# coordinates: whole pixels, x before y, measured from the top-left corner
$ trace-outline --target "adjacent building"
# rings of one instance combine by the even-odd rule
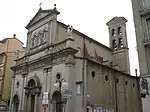
[[[132,0],[133,12],[135,27],[136,34],[137,46],[138,55],[139,59],[140,73],[141,82],[140,80],[141,90],[141,95],[143,107],[143,112],[149,112],[150,108],[150,89],[150,1],[148,0]]]
[[[7,106],[9,106],[11,91],[12,77],[13,72],[10,68],[10,67],[14,66],[14,60],[22,56],[23,56],[24,50],[25,48],[23,47],[23,43],[15,37],[15,34],[14,37],[10,38],[6,38],[0,41],[0,107],[2,108],[4,105],[6,109]]]
[[[124,112],[141,112],[141,103],[138,83],[139,79],[136,77],[130,75],[129,62],[128,48],[126,30],[126,24],[127,20],[123,17],[115,17],[107,23],[107,25],[109,30],[110,48],[98,42],[84,34],[74,29],[70,26],[58,21],[56,17],[60,14],[57,10],[55,5],[54,9],[44,10],[41,7],[39,10],[28,24],[26,27],[28,31],[27,36],[27,41],[25,54],[23,57],[16,60],[16,65],[11,68],[14,72],[12,84],[12,91],[10,105],[10,111],[13,112],[21,111],[24,112],[41,112],[45,110],[47,112],[90,112],[97,111]]]

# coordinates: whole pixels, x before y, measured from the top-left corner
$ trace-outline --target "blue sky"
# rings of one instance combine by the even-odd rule
[[[134,26],[133,19],[131,0],[2,0],[0,4],[0,12],[1,16],[0,21],[0,39],[2,39],[8,37],[12,37],[14,33],[16,34],[18,39],[19,39],[23,42],[26,43],[26,35],[27,31],[25,27],[30,20],[35,14],[38,11],[40,2],[42,2],[42,8],[45,9],[49,9],[53,8],[53,4],[57,4],[57,9],[62,13],[58,16],[58,20],[65,23],[66,24],[70,24],[76,29],[96,40],[102,43],[107,46],[109,46],[109,40],[108,29],[106,25],[106,21],[107,22],[112,18],[116,16],[120,17],[121,16],[125,17],[128,20],[127,25],[127,32],[130,57],[131,74],[135,75],[134,69],[138,68],[138,61],[136,47],[136,43]]]

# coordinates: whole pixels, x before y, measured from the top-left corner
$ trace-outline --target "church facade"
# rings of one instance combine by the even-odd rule
[[[26,27],[28,29],[26,51],[24,57],[16,60],[16,65],[11,68],[14,72],[13,76],[11,97],[10,106],[10,112],[41,112],[45,110],[47,112],[92,112],[96,111],[123,112],[141,112],[141,105],[138,82],[138,78],[130,75],[128,48],[126,32],[126,24],[127,20],[123,17],[115,17],[107,23],[109,31],[110,37],[110,48],[100,43],[80,32],[74,29],[70,25],[68,26],[56,20],[59,13],[55,6],[54,9],[48,10],[43,10],[40,8],[39,10]]]

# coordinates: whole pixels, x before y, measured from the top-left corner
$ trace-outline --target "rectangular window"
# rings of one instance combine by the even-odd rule
[[[76,93],[78,94],[82,94],[82,88],[81,85],[82,87],[82,82],[76,82]]]
[[[147,24],[148,36],[148,41],[150,38],[150,19],[148,19],[146,20]]]
[[[146,59],[147,63],[148,73],[150,73],[150,47],[148,46],[146,46],[145,49],[146,55]]]

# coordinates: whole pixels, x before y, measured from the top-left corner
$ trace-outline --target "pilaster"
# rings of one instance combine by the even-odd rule
[[[26,91],[23,87],[24,91],[24,95],[23,102],[23,110],[26,112],[27,110],[27,105],[28,107],[27,103],[28,105],[27,99],[28,101],[27,94],[27,89]],[[27,85],[27,76],[29,75],[23,75],[25,76],[24,87]]]
[[[24,85],[25,81],[26,74],[22,74],[22,81],[23,79],[22,85],[21,98],[21,103],[20,101],[21,105],[20,103],[21,107],[20,110],[22,110],[23,112],[24,108],[24,101],[25,93],[24,89],[25,83]]]
[[[32,34],[33,33],[29,32],[27,34],[27,42],[26,49],[26,53],[28,53],[30,48],[31,43],[29,42],[31,42],[31,38]]]
[[[12,82],[11,93],[10,102],[9,111],[12,112],[13,106],[12,104],[13,102],[14,89],[15,81],[15,74],[13,74],[12,78]]]
[[[52,108],[52,104],[50,102],[51,96],[52,92],[51,94],[51,89],[53,85],[52,84],[52,67],[48,67],[50,68],[45,68],[44,70],[44,74],[45,86],[43,87],[45,87],[44,91],[47,92],[49,92],[49,100],[48,109],[47,107],[46,112],[49,112],[53,110],[51,110]]]
[[[35,112],[39,111],[37,109],[37,103],[38,97],[38,93],[36,93],[35,98],[35,103],[34,108],[34,112]],[[32,106],[32,108],[33,108],[33,107]]]
[[[28,105],[27,108],[28,112],[32,111],[31,110],[31,108],[35,108],[33,107],[31,107],[31,94],[29,94],[29,96],[27,100],[28,103],[26,104]]]
[[[53,17],[49,24],[49,36],[50,40],[49,38],[49,44],[54,44],[56,39],[56,35],[57,25],[57,15],[53,15]]]
[[[75,61],[73,55],[69,55],[66,60],[65,65],[66,63],[66,67],[65,71],[66,69],[66,74],[68,78],[67,81],[68,85],[68,89],[72,92],[72,98],[68,99],[67,102],[66,106],[65,107],[67,112],[74,112],[75,110],[74,106],[75,100],[75,83],[74,78],[75,80],[75,74],[73,73],[75,73],[74,69]]]

